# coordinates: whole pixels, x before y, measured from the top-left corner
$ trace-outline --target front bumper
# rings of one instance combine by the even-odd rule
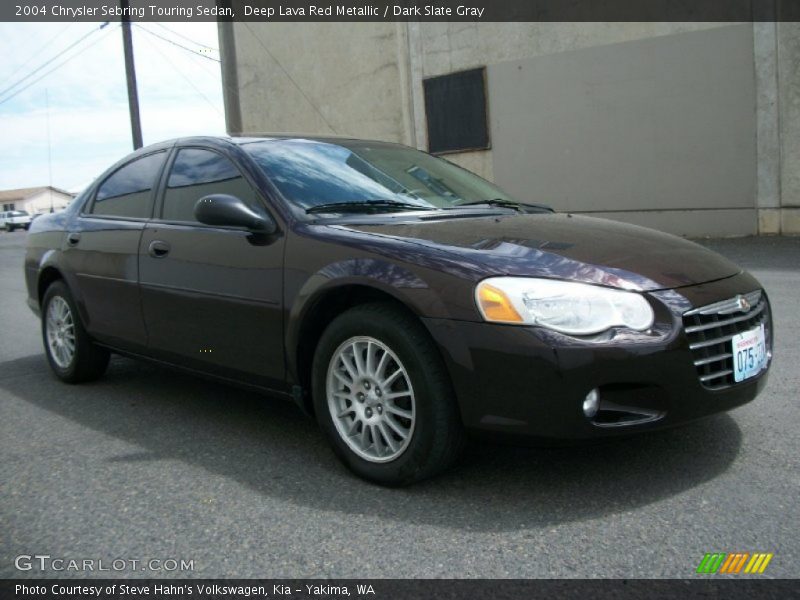
[[[475,432],[557,439],[582,439],[672,426],[737,407],[754,399],[766,384],[769,366],[755,377],[722,390],[709,390],[700,383],[681,317],[686,310],[762,288],[752,276],[744,273],[720,281],[648,294],[657,316],[651,332],[641,333],[618,330],[587,339],[566,336],[538,328],[440,319],[423,319],[441,351],[451,375],[465,427]],[[594,419],[587,418],[581,408],[586,395],[594,388],[600,389],[601,411]]]

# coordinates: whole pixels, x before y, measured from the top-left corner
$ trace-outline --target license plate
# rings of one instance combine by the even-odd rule
[[[735,383],[755,376],[766,367],[767,359],[764,325],[758,327],[736,335],[732,339],[733,366]]]

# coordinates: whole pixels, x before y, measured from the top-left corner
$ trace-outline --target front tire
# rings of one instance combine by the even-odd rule
[[[42,333],[46,356],[52,370],[61,380],[70,383],[76,383],[90,381],[98,378],[104,374],[107,368],[110,356],[108,351],[93,344],[83,326],[70,291],[63,281],[56,281],[47,288],[42,303]]]
[[[440,355],[421,323],[411,315],[389,304],[366,304],[351,309],[337,317],[325,331],[317,347],[313,367],[313,399],[317,420],[337,455],[347,467],[361,477],[379,484],[393,486],[406,485],[437,474],[452,464],[460,453],[464,438],[463,429],[449,377]]]

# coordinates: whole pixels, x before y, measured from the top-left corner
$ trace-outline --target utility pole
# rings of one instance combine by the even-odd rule
[[[134,150],[141,148],[143,144],[142,138],[137,86],[136,80],[129,11],[129,0],[120,0],[120,4],[122,11],[122,32],[128,96],[132,136]]]
[[[48,186],[52,189],[52,172],[51,149],[50,119],[49,102],[49,91],[46,87],[45,91],[46,109],[46,127],[48,150]],[[48,193],[50,198],[50,213],[54,212],[53,190],[49,188]]]

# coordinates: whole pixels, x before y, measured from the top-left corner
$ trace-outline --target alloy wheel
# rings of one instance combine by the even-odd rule
[[[60,296],[54,296],[48,305],[46,319],[46,333],[48,346],[50,354],[57,366],[62,369],[67,369],[70,365],[75,354],[76,343],[75,332],[75,325],[72,313],[68,303]]]
[[[341,344],[333,354],[328,367],[326,385],[328,407],[333,421],[339,434],[352,451],[365,460],[377,463],[388,462],[397,458],[405,451],[413,435],[415,423],[415,398],[411,380],[406,369],[393,351],[382,342],[372,337],[360,336],[350,338]]]

